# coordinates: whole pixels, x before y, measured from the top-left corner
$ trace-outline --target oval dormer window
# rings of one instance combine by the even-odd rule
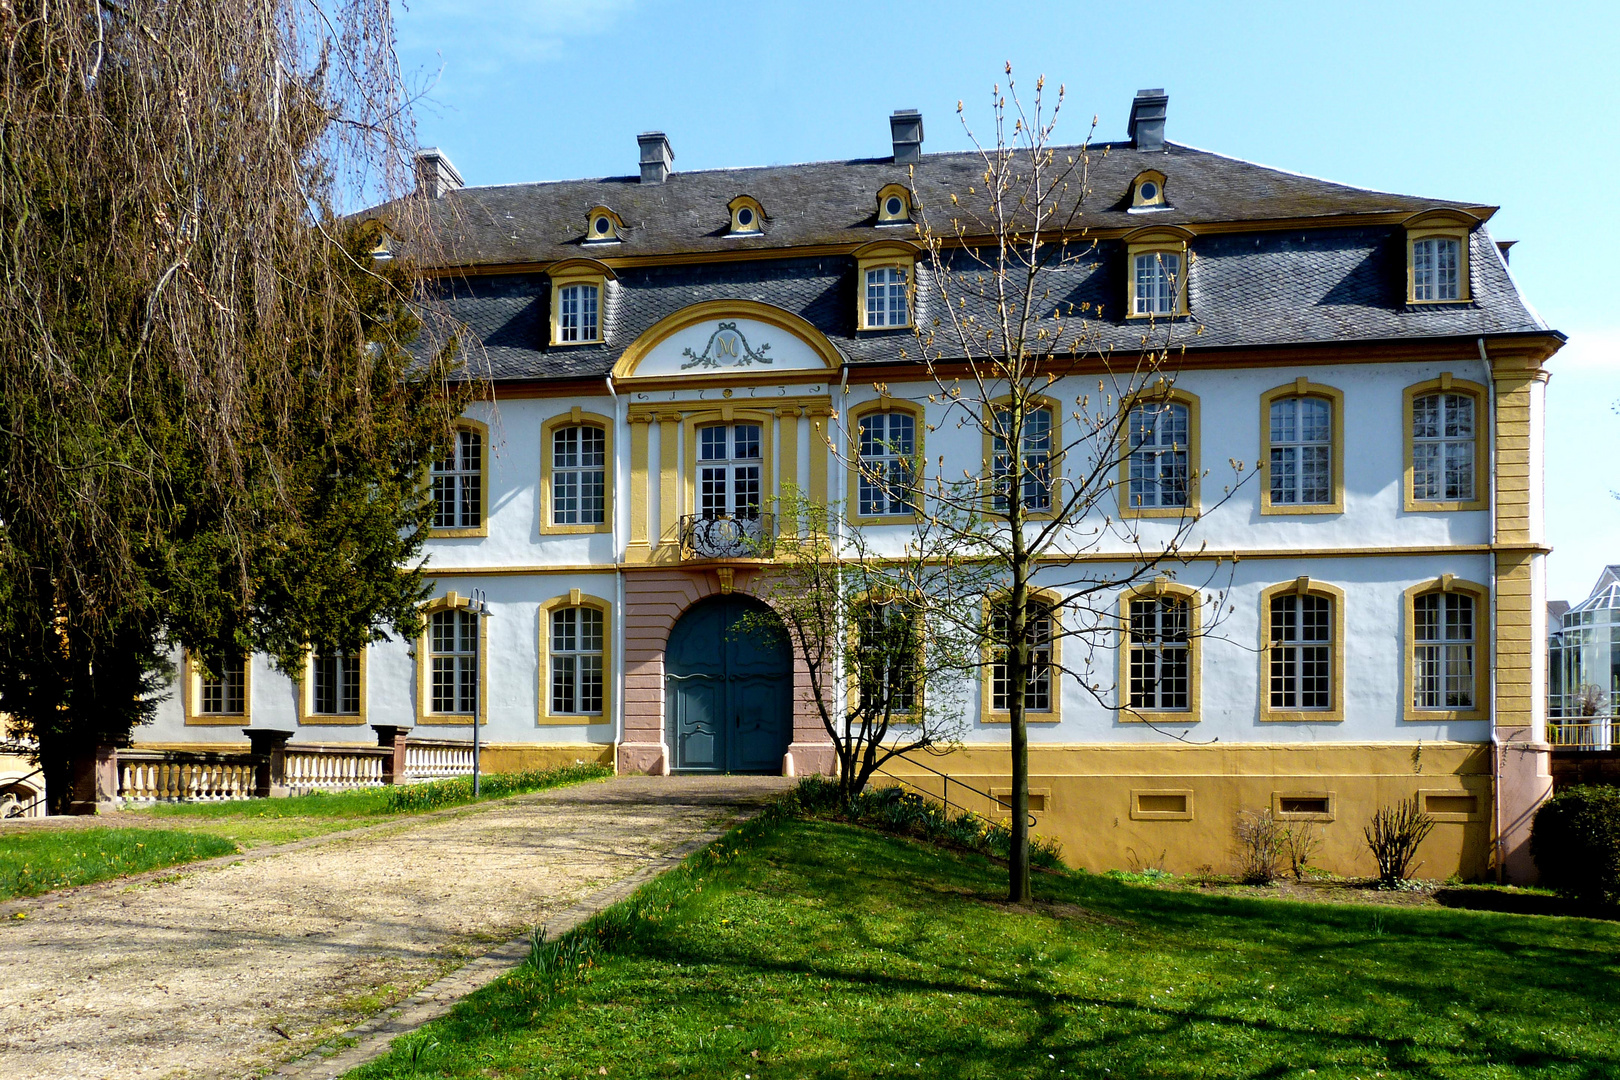
[[[1151,203],[1157,200],[1159,190],[1157,184],[1151,181],[1144,181],[1139,190],[1142,201]]]
[[[742,207],[737,212],[737,224],[746,230],[754,224],[754,213],[749,207]]]
[[[1129,212],[1138,213],[1169,209],[1165,195],[1165,175],[1155,170],[1147,170],[1137,176],[1133,182]]]
[[[605,237],[611,234],[612,228],[611,222],[605,217],[599,217],[595,219],[594,228],[595,234],[601,237]]]
[[[750,196],[740,195],[727,204],[731,215],[731,223],[730,236],[744,235],[754,236],[762,234],[764,216],[763,209],[757,201]]]
[[[888,214],[895,217],[901,216],[904,211],[904,202],[897,196],[890,196],[885,203],[885,208]]]

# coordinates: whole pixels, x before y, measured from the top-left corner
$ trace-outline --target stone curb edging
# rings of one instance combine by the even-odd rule
[[[407,999],[342,1034],[328,1039],[322,1046],[266,1075],[287,1080],[330,1080],[386,1054],[396,1038],[415,1031],[450,1012],[460,1000],[522,965],[531,953],[532,937],[526,934],[501,945],[425,987]],[[556,940],[601,911],[630,896],[643,885],[680,864],[684,859],[761,812],[757,807],[739,814],[721,828],[709,830],[611,885],[591,894],[547,921],[543,928],[546,941]],[[357,1043],[325,1057],[321,1050],[338,1040],[357,1039]]]
[[[74,899],[84,894],[119,887],[133,887],[176,875],[215,869],[296,852],[330,843],[363,838],[391,830],[402,830],[437,821],[541,800],[558,793],[616,779],[611,776],[598,779],[589,779],[516,795],[482,799],[477,802],[401,816],[397,819],[307,837],[279,844],[267,845],[213,858],[172,864],[147,871],[54,890],[34,896],[14,898],[0,903],[0,919],[10,919],[17,912],[33,912]],[[121,822],[117,827],[143,827]]]

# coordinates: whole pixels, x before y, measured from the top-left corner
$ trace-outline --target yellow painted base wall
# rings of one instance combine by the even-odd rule
[[[487,745],[481,748],[481,764],[483,772],[492,773],[520,772],[545,769],[582,762],[599,764],[612,768],[615,758],[614,746],[610,744],[587,743],[542,745],[526,744],[501,744]]]
[[[1445,813],[1419,849],[1416,876],[1440,880],[1455,875],[1467,880],[1484,878],[1490,869],[1491,789],[1488,745],[1443,743],[1293,746],[1032,746],[1030,792],[1045,796],[1046,809],[1036,811],[1035,833],[1059,840],[1067,863],[1095,871],[1157,867],[1178,873],[1231,871],[1234,861],[1233,829],[1239,812],[1272,808],[1278,795],[1329,795],[1332,819],[1311,824],[1322,843],[1313,864],[1341,875],[1370,876],[1377,871],[1361,832],[1376,810],[1417,794],[1443,799],[1472,796],[1473,813]],[[943,757],[928,756],[925,763],[952,776],[950,801],[983,814],[1005,816],[989,800],[962,790],[956,780],[1003,798],[1010,785],[1007,748],[963,748]],[[1190,820],[1149,819],[1136,812],[1144,792],[1150,805],[1163,806],[1162,796],[1187,794]],[[940,797],[944,783],[936,776],[896,761],[887,768],[923,793]],[[1455,811],[1457,801],[1436,802]]]

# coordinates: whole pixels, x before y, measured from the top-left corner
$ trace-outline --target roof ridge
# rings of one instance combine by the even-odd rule
[[[1294,170],[1287,169],[1187,144],[1173,143],[1167,140],[1166,145],[1198,152],[1213,157],[1288,176],[1295,177],[1347,190],[1411,200],[1429,200],[1434,205],[1446,205],[1480,207],[1488,207],[1493,211],[1500,208],[1490,204],[1464,200],[1437,199],[1427,196],[1419,196],[1383,189],[1354,185]]]

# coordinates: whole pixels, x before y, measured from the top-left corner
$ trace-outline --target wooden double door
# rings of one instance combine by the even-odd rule
[[[671,749],[671,771],[686,773],[779,773],[792,735],[791,697],[792,663],[787,635],[773,613],[758,600],[734,594],[712,597],[693,605],[676,623],[666,645],[665,674],[666,733]]]

